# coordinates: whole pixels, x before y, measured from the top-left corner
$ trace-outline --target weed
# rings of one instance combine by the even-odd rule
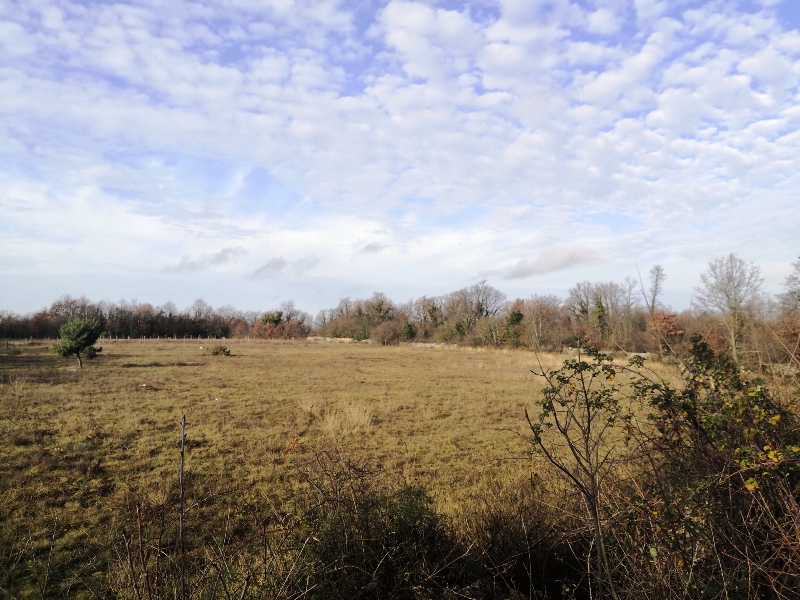
[[[15,396],[22,396],[25,391],[28,387],[30,382],[30,378],[27,374],[15,373],[8,374],[8,384]]]

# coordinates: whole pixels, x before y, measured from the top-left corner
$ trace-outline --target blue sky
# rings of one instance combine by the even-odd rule
[[[130,299],[187,306],[196,298],[244,309],[269,309],[288,299],[311,314],[346,297],[367,297],[380,290],[396,301],[446,293],[483,279],[512,297],[561,294],[580,281],[619,281],[662,263],[666,270],[665,298],[676,310],[687,308],[708,262],[731,252],[761,267],[767,292],[778,292],[800,252],[800,8],[795,0],[525,0],[337,2],[286,0],[79,2],[52,0],[5,1],[0,11],[0,308],[24,313],[39,309],[65,293],[100,300]]]

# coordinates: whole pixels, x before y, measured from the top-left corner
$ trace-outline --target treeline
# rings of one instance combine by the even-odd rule
[[[289,301],[272,310],[243,312],[227,305],[215,309],[200,298],[183,311],[170,301],[160,306],[136,302],[93,302],[85,298],[60,297],[48,308],[26,316],[0,312],[0,336],[7,338],[56,338],[62,325],[74,317],[95,318],[103,323],[105,336],[123,338],[174,337],[297,339],[312,335],[375,341],[386,345],[407,342],[445,343],[558,351],[584,340],[599,348],[632,352],[652,352],[660,355],[681,351],[690,333],[700,332],[716,351],[727,350],[737,360],[760,365],[781,362],[797,354],[800,329],[800,261],[795,262],[782,294],[772,298],[762,293],[760,270],[732,254],[711,262],[697,289],[693,308],[675,313],[661,301],[667,275],[660,265],[652,267],[645,282],[628,276],[623,282],[580,282],[570,289],[565,299],[547,294],[509,300],[504,293],[483,281],[442,296],[424,297],[400,304],[377,292],[367,299],[342,299],[336,307],[320,311],[315,319]]]
[[[628,276],[621,282],[580,282],[570,289],[566,298],[550,295],[534,295],[526,299],[509,300],[502,292],[483,281],[443,296],[424,297],[398,305],[379,292],[368,299],[342,299],[335,308],[321,311],[313,324],[317,335],[373,340],[385,344],[404,342],[430,342],[557,351],[578,345],[579,341],[611,351],[649,352],[659,356],[685,353],[691,333],[700,333],[716,353],[726,351],[737,362],[757,367],[784,362],[797,355],[800,348],[800,260],[796,262],[781,294],[771,297],[763,293],[759,268],[732,255],[711,262],[696,290],[694,306],[681,312],[674,312],[661,301],[667,274],[661,265],[653,266],[645,282]]]
[[[229,338],[248,335],[254,323],[259,317],[258,313],[244,313],[228,306],[215,309],[200,298],[186,309],[179,310],[174,303],[168,302],[160,306],[135,301],[114,303],[105,301],[93,302],[85,297],[75,298],[65,295],[53,302],[50,307],[26,316],[22,316],[7,312],[0,315],[0,336],[7,338],[57,338],[62,325],[74,318],[90,318],[99,320],[104,325],[104,336],[122,338],[179,337]]]

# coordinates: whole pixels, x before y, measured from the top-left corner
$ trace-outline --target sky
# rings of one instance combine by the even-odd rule
[[[0,5],[0,309],[26,314],[48,306],[61,295],[189,306],[196,298],[245,310],[268,310],[289,299],[309,313],[378,291],[398,302],[448,293],[484,280],[513,299],[550,294],[565,297],[574,284],[642,277],[657,263],[665,268],[664,299],[675,311],[688,308],[708,262],[731,253],[760,267],[766,293],[779,293],[800,251],[800,6],[796,0],[426,0],[422,1],[226,0],[113,1],[5,0]]]

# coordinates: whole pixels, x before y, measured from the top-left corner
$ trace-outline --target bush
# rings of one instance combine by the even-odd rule
[[[187,479],[187,509],[183,527],[183,547],[177,535],[179,488],[173,484],[153,503],[151,493],[130,492],[117,518],[123,529],[116,534],[116,559],[109,578],[111,593],[117,598],[181,597],[182,580],[193,599],[222,597],[292,599],[414,598],[421,589],[434,591],[443,588],[461,557],[443,519],[433,508],[427,492],[419,487],[395,482],[380,472],[335,455],[319,454],[305,476],[307,486],[286,497],[279,498],[242,489],[220,492],[219,481],[197,474]],[[185,547],[185,559],[179,548]]]
[[[651,596],[698,593],[705,597],[791,597],[800,586],[800,524],[795,515],[800,494],[800,424],[796,415],[776,402],[762,379],[748,377],[726,354],[716,354],[698,334],[690,338],[689,355],[684,364],[682,388],[676,390],[667,385],[640,382],[639,391],[655,410],[650,416],[655,431],[640,448],[646,453],[647,480],[627,506],[630,541],[652,548],[648,581],[658,583]],[[634,576],[628,585],[641,589],[642,576]],[[632,555],[626,552],[622,557],[629,562]]]
[[[313,493],[308,499],[312,501],[302,516],[300,533],[307,541],[307,553],[302,580],[308,587],[303,591],[310,598],[397,598],[412,597],[414,588],[442,586],[457,556],[454,544],[440,515],[433,510],[431,500],[426,491],[420,487],[387,481],[381,473],[335,456],[320,455],[317,459],[316,471],[309,479]]]
[[[609,356],[587,348],[589,360],[569,359],[560,370],[542,372],[548,382],[538,419],[530,421],[535,443],[549,463],[569,480],[582,497],[589,517],[583,532],[593,528],[589,574],[598,596],[652,598],[788,598],[800,587],[800,522],[796,516],[800,493],[800,419],[776,401],[762,380],[749,377],[725,354],[718,354],[697,334],[690,339],[689,356],[684,360],[679,386],[658,379],[644,369],[642,357],[634,357],[627,366],[614,364]],[[548,426],[556,436],[544,436]]]
[[[530,598],[550,597],[559,599],[566,588],[572,589],[583,578],[585,563],[575,557],[584,552],[584,546],[588,546],[588,539],[573,533],[582,529],[570,515],[580,513],[574,497],[563,489],[548,488],[539,476],[532,476],[528,481],[507,481],[500,478],[487,482],[478,494],[467,502],[459,519],[462,545],[469,548],[469,579],[483,581],[492,585],[487,593],[507,597],[509,591],[515,590]]]
[[[371,338],[383,345],[395,345],[399,343],[403,333],[400,323],[396,321],[385,321],[372,329]]]

